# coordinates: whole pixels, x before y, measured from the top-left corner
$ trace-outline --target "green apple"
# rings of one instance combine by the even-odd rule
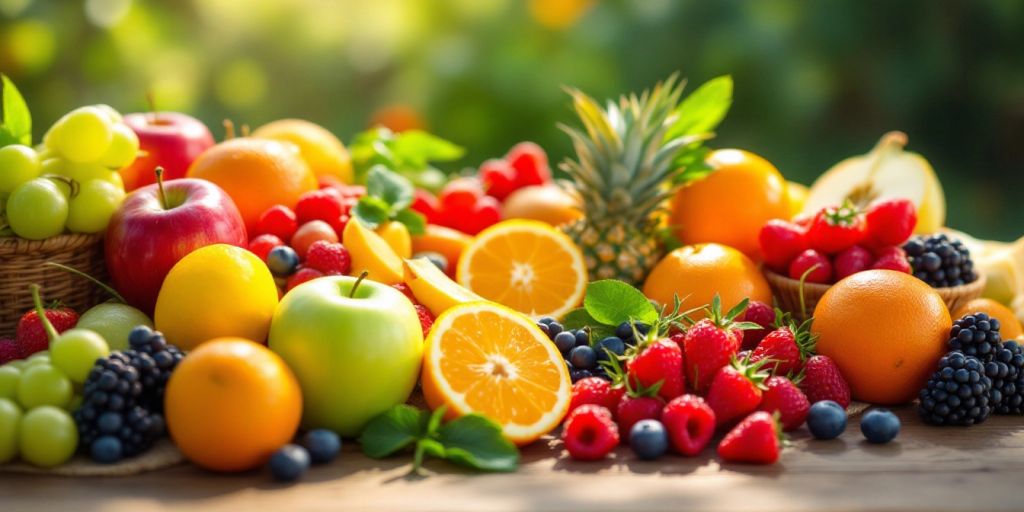
[[[134,327],[142,325],[152,328],[153,324],[151,319],[141,311],[129,305],[115,302],[107,302],[95,306],[84,313],[79,320],[75,327],[91,330],[101,335],[107,342],[111,351],[121,351],[129,349],[128,335]]]
[[[298,378],[303,394],[303,426],[308,429],[327,428],[345,437],[357,437],[369,420],[392,407],[407,400],[417,381],[422,360],[423,336],[417,313],[409,300],[400,292],[390,286],[365,279],[361,281],[348,276],[333,276],[308,281],[285,294],[273,317],[268,342],[270,348],[281,356]]]

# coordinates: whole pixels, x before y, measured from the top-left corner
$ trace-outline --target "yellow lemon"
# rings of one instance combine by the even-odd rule
[[[412,242],[410,234],[406,226],[400,222],[394,221],[389,221],[379,226],[374,232],[381,236],[400,258],[409,258],[412,254]]]
[[[293,143],[298,147],[301,158],[305,161],[316,176],[332,175],[344,183],[353,183],[353,170],[349,153],[340,140],[329,131],[315,123],[298,119],[281,119],[262,126],[253,132],[252,137],[280,140]]]

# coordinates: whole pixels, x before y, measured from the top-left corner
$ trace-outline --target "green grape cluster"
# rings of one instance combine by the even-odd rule
[[[18,144],[0,147],[0,228],[5,226],[15,235],[26,239],[41,240],[69,231],[76,233],[98,233],[105,230],[110,219],[125,197],[124,185],[118,171],[134,162],[139,150],[139,142],[135,133],[124,123],[120,113],[108,105],[82,106],[64,115],[45,134],[42,145],[35,148]]]

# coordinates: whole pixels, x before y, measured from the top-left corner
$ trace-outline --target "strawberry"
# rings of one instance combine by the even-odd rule
[[[716,425],[714,412],[700,396],[685,394],[670,401],[662,410],[661,420],[668,432],[668,437],[673,448],[682,455],[693,456],[699,454],[712,438]]]
[[[760,328],[759,325],[749,322],[736,322],[735,319],[745,311],[749,301],[745,298],[724,316],[721,312],[721,298],[716,294],[710,307],[706,309],[706,318],[699,321],[688,329],[683,340],[685,369],[686,369],[685,379],[697,393],[705,393],[720,368],[727,365],[739,349],[743,330]]]
[[[516,190],[516,178],[517,172],[508,162],[502,159],[491,159],[482,163],[478,173],[481,181],[487,194],[503,201],[509,195]]]
[[[615,385],[606,379],[598,377],[586,377],[573,384],[571,401],[569,408],[570,415],[576,408],[586,404],[592,404],[601,406],[611,411],[615,411],[626,390],[623,385]]]
[[[724,462],[736,462],[762,464],[772,464],[778,460],[782,439],[782,434],[775,418],[767,412],[759,411],[748,416],[735,427],[723,438],[718,447],[718,454]]]
[[[414,195],[414,199],[410,207],[413,210],[422,214],[425,218],[428,224],[437,224],[441,216],[441,207],[437,197],[430,192],[422,189],[416,189]]]
[[[22,357],[28,357],[35,353],[48,349],[49,341],[46,331],[35,310],[33,309],[24,314],[19,320],[16,328],[15,339],[18,345]],[[78,323],[79,315],[73,309],[56,305],[52,305],[45,310],[46,317],[53,325],[57,332],[61,333],[73,327]]]
[[[295,207],[295,213],[300,225],[313,220],[320,220],[327,222],[337,219],[344,213],[342,207],[340,193],[336,192],[332,189],[321,189],[307,192],[301,195]]]
[[[571,457],[578,460],[599,460],[607,456],[620,443],[619,430],[612,418],[611,411],[601,406],[590,404],[585,404],[572,411],[568,416],[564,424],[561,436],[564,444]]]
[[[824,208],[816,214],[807,231],[807,241],[809,247],[826,254],[836,254],[863,241],[865,234],[864,215],[848,201],[841,206]]]
[[[21,351],[19,346],[16,342],[14,338],[8,337],[0,337],[0,365],[2,365],[15,360],[21,359]]]
[[[833,260],[834,280],[838,281],[844,278],[867,269],[871,266],[874,258],[870,251],[859,245],[855,245],[837,254]]]
[[[482,187],[478,179],[469,177],[461,177],[449,181],[442,190],[439,199],[441,207],[449,221],[460,216],[470,214],[478,201],[484,194]]]
[[[769,305],[763,302],[754,300],[750,302],[742,317],[743,321],[755,323],[762,328],[756,329],[751,329],[743,331],[742,349],[753,349],[771,330],[776,320],[776,311]]]
[[[887,247],[876,252],[877,257],[871,266],[871,269],[879,269],[892,270],[904,273],[912,273],[912,268],[904,250],[900,247]]]
[[[764,381],[768,378],[768,374],[760,370],[764,362],[752,363],[747,360],[733,359],[731,365],[721,368],[712,382],[707,395],[707,403],[715,413],[717,425],[721,427],[730,424],[756,410],[760,404],[764,387]]]
[[[826,284],[832,281],[833,268],[831,263],[825,255],[813,249],[808,249],[797,256],[791,263],[789,267],[788,276],[792,279],[801,279],[805,273],[808,274],[804,282]]]
[[[636,390],[627,384],[627,389],[617,404],[615,416],[620,432],[629,432],[634,424],[645,419],[660,419],[661,411],[665,402],[656,396],[658,386],[651,388]]]
[[[255,234],[269,234],[274,235],[286,243],[290,240],[298,228],[298,223],[296,215],[293,211],[286,206],[281,205],[277,205],[268,209],[262,213],[258,220]]]
[[[462,216],[456,224],[457,228],[467,234],[475,235],[484,229],[500,221],[502,217],[501,208],[501,203],[493,197],[489,196],[482,196],[476,203],[467,215]]]
[[[324,276],[324,274],[318,270],[307,267],[302,267],[287,279],[286,284],[286,291],[289,291],[295,287],[311,280]]]
[[[761,254],[766,264],[772,268],[785,272],[793,258],[807,249],[806,234],[806,229],[794,223],[779,219],[771,219],[760,229],[759,240]]]
[[[902,198],[881,199],[869,206],[866,215],[866,243],[873,247],[896,246],[901,245],[909,239],[913,232],[917,222],[917,214],[915,206],[911,201]]]
[[[541,147],[532,142],[522,142],[512,147],[504,158],[515,170],[515,189],[533,185],[541,185],[551,181],[551,173],[548,163],[547,155]]]
[[[333,229],[338,240],[341,240],[343,237],[344,230],[351,218],[348,214],[342,214],[336,219],[328,222],[331,228]]]
[[[761,403],[757,410],[773,413],[778,412],[780,422],[784,431],[791,431],[801,426],[805,421],[809,411],[810,403],[802,391],[790,379],[780,376],[773,376],[766,381]]]
[[[265,234],[261,234],[249,241],[248,246],[249,251],[254,253],[262,261],[264,261],[272,248],[285,245],[283,241],[277,236],[272,234],[267,233]]]
[[[681,395],[685,392],[685,377],[683,371],[683,356],[682,351],[676,343],[666,339],[661,339],[650,343],[638,345],[637,352],[627,359],[626,368],[627,377],[632,387],[652,387],[661,382],[657,395],[667,401]]]
[[[803,378],[799,385],[802,390],[812,404],[822,400],[832,400],[846,408],[850,403],[850,390],[838,367],[827,355],[814,355],[805,362],[803,373]]]
[[[416,303],[414,306],[421,326],[424,340],[426,338],[434,322],[435,318],[429,309],[424,306]]]
[[[414,304],[419,304],[419,303],[413,294],[410,287],[404,283],[397,283],[390,286],[401,292]]]
[[[334,243],[324,240],[319,240],[312,243],[307,250],[304,265],[319,271],[327,275],[347,275],[351,270],[352,261],[349,251],[340,243]]]
[[[770,369],[773,375],[786,375],[798,373],[802,369],[804,361],[813,351],[816,338],[811,331],[812,318],[799,325],[789,319],[789,315],[781,314],[785,324],[768,334],[753,351],[750,356],[750,362],[766,361],[766,367]]]

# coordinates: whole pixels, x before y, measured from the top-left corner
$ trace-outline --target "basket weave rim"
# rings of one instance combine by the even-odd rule
[[[799,287],[800,281],[775,272],[767,267],[763,267],[762,270],[763,273],[769,281],[774,281],[778,285],[783,285],[793,287]],[[832,284],[811,283],[805,282],[804,285],[804,289],[810,292],[816,291],[823,294]]]
[[[975,281],[954,287],[931,288],[937,292],[949,294],[954,294],[971,292],[985,287],[986,281],[986,277],[984,273],[976,270],[978,277]],[[770,281],[776,281],[777,283],[792,286],[798,286],[800,281],[777,273],[767,267],[763,267],[762,271]],[[833,285],[831,284],[809,283],[804,284],[805,289],[812,290],[816,288],[824,291]]]
[[[66,233],[41,240],[30,240],[14,236],[0,237],[0,255],[6,256],[15,255],[27,255],[46,252],[63,251],[87,247],[103,237],[103,234]]]

